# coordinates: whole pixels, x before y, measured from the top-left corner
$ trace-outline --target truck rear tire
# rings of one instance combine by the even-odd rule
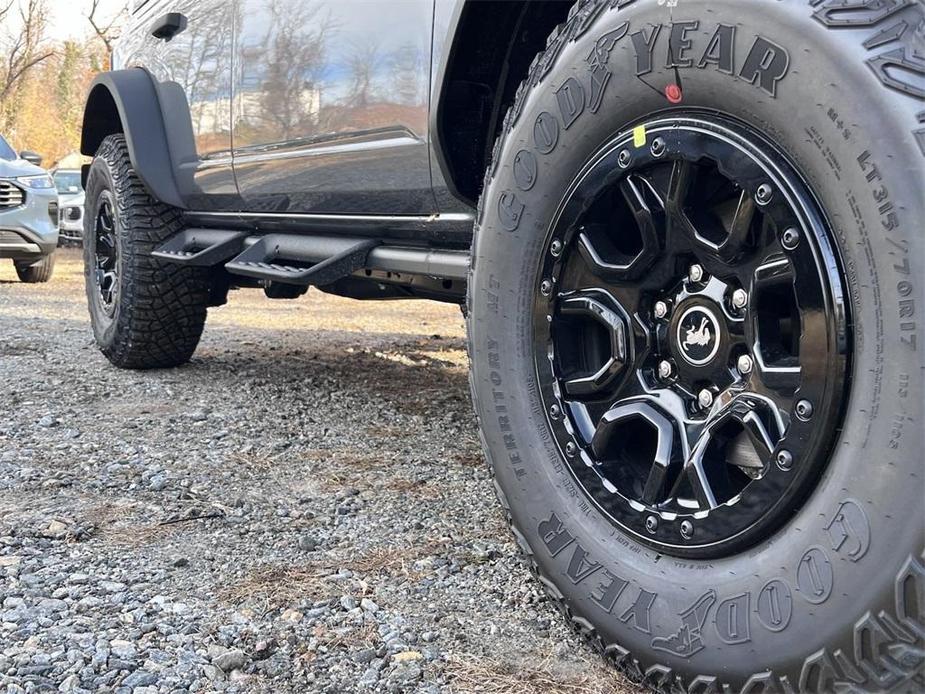
[[[16,274],[22,283],[44,283],[49,281],[53,274],[55,263],[55,254],[51,254],[38,261],[30,264],[20,263],[15,263]]]
[[[572,627],[633,679],[661,692],[920,691],[925,681],[925,515],[922,502],[925,401],[921,317],[925,299],[925,169],[923,5],[912,2],[752,2],[689,0],[679,2],[580,2],[537,59],[506,117],[480,203],[468,290],[471,385],[485,450],[510,524],[533,569]]]
[[[84,258],[86,285],[91,321],[97,344],[109,361],[120,368],[143,369],[176,367],[189,361],[201,337],[209,303],[209,278],[206,270],[159,262],[150,255],[155,248],[182,229],[182,217],[179,210],[155,200],[134,172],[123,134],[114,134],[103,140],[92,163],[87,182],[84,227]]]

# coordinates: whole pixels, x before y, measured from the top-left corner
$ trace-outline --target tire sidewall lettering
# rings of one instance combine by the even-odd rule
[[[790,548],[790,565],[767,575],[752,590],[730,590],[716,583],[712,594],[689,594],[685,605],[663,592],[658,582],[642,580],[636,568],[615,562],[585,539],[590,531],[589,518],[565,467],[560,465],[550,476],[569,500],[567,506],[551,505],[573,540],[554,555],[547,553],[534,524],[529,542],[539,556],[543,555],[575,590],[572,600],[617,622],[643,590],[655,596],[646,612],[651,633],[645,647],[649,647],[653,638],[667,638],[685,625],[681,614],[702,596],[709,605],[704,623],[695,629],[697,638],[690,645],[694,659],[708,648],[744,646],[790,633],[794,624],[806,625],[807,615],[823,608],[830,610],[845,590],[851,571],[866,570],[887,540],[878,531],[877,514],[869,516],[861,499],[853,496],[828,501],[810,528],[802,527],[803,545]],[[534,244],[532,226],[548,215],[549,204],[542,199],[544,178],[553,174],[566,151],[576,146],[592,117],[606,118],[614,93],[615,56],[630,61],[619,68],[635,72],[635,51],[620,52],[617,47],[629,45],[631,34],[639,29],[619,14],[620,21],[595,23],[587,32],[595,39],[593,48],[574,53],[571,72],[561,72],[548,65],[542,77],[550,81],[541,91],[524,96],[521,114],[525,118],[519,139],[510,138],[504,149],[516,152],[509,168],[501,165],[499,176],[508,176],[511,193],[522,206],[517,236],[505,232],[505,243],[520,253],[529,252]],[[713,70],[741,84],[750,82],[742,74],[747,56],[760,35],[722,22],[710,26],[703,19],[700,28],[716,39],[713,51],[707,54],[705,40],[686,49],[679,57],[692,65],[679,64],[679,70]],[[898,255],[896,262],[911,272],[893,283],[894,292],[903,299],[916,299],[915,271],[922,272],[921,262]],[[794,66],[789,59],[784,76],[762,88],[760,74],[749,84],[765,98],[780,99],[790,91]],[[872,618],[887,637],[898,641],[913,618],[897,610],[894,616]],[[661,48],[671,33],[671,22],[664,22],[653,53],[653,68],[661,69]],[[516,292],[500,292],[503,316],[525,310],[512,301]],[[525,274],[507,268],[499,274],[509,289],[515,280],[525,286]],[[856,660],[849,654],[850,663],[832,658],[834,674],[843,678]],[[540,474],[535,463],[521,461],[517,477]],[[868,209],[873,197],[881,192],[855,190],[860,205]],[[630,558],[647,557],[647,551],[614,544]],[[858,269],[849,272],[852,287],[858,283],[864,266],[852,258]],[[530,450],[527,460],[543,457],[532,442],[518,443]],[[501,356],[506,359],[522,349],[508,342]],[[723,53],[731,35],[736,50],[732,55]],[[870,157],[885,167],[882,153],[873,150]],[[772,673],[766,683],[779,687],[780,678]],[[897,229],[908,234],[908,227],[900,217]],[[562,60],[568,49],[560,47],[556,59]],[[525,390],[518,389],[513,401],[525,397]],[[899,305],[899,311],[914,312],[913,307]],[[574,97],[581,92],[584,101],[580,107]],[[898,389],[909,391],[908,377]],[[632,623],[627,633],[641,633]],[[633,652],[640,646],[623,642]],[[877,338],[868,324],[871,340]],[[679,15],[675,23],[688,20]]]

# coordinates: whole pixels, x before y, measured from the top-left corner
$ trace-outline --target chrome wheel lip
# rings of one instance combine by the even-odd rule
[[[547,413],[552,403],[566,415],[547,419],[560,452],[583,492],[616,526],[643,542],[671,554],[688,557],[719,557],[738,551],[770,536],[808,496],[825,465],[844,405],[849,374],[851,341],[846,293],[837,253],[821,207],[793,166],[767,140],[744,125],[720,115],[691,113],[663,116],[645,124],[649,139],[659,135],[668,140],[677,129],[692,131],[745,150],[759,162],[778,192],[767,207],[783,202],[792,208],[804,237],[812,237],[805,248],[819,274],[822,291],[819,299],[827,328],[824,338],[827,348],[836,356],[818,390],[812,396],[826,412],[809,426],[785,415],[779,426],[794,438],[811,436],[813,428],[823,428],[827,434],[802,447],[802,452],[813,463],[787,471],[771,464],[761,479],[769,484],[768,493],[777,499],[763,516],[739,527],[726,522],[728,532],[700,533],[706,519],[718,509],[663,509],[650,507],[613,489],[605,490],[619,500],[624,512],[619,514],[588,490],[589,483],[603,489],[606,485],[593,472],[596,462],[583,443],[592,435],[595,424],[581,404],[566,401],[554,370],[551,337],[555,296],[534,303],[533,315],[536,373]],[[560,249],[573,247],[577,229],[562,226],[576,190],[609,158],[614,158],[613,174],[602,174],[613,182],[648,164],[647,148],[637,149],[631,165],[621,170],[615,159],[632,144],[632,130],[623,131],[598,150],[569,186],[548,229],[542,266],[537,280],[553,277],[558,289],[562,270],[571,253]],[[667,397],[637,370],[623,377],[638,384],[635,400],[648,403],[656,419],[663,416],[675,424],[692,429],[681,441],[685,461],[696,452],[697,428],[705,429],[704,422],[691,417],[679,400]],[[733,385],[719,392],[710,409],[713,417],[734,417],[736,409],[751,397],[746,389]],[[631,351],[650,340],[646,315],[630,310],[626,326],[636,340],[628,340]],[[683,537],[678,528],[685,518],[693,521],[696,530],[691,537]],[[671,301],[669,330],[676,324],[675,317],[688,308]],[[747,506],[748,499],[736,498],[721,504],[722,509]],[[577,442],[580,455],[565,456],[564,442]],[[752,376],[740,373],[733,358],[729,378],[749,380]],[[754,373],[766,368],[759,351],[752,355]],[[655,531],[645,527],[646,518],[654,515],[662,519]],[[717,310],[734,314],[737,308],[720,305]],[[742,318],[743,330],[755,331],[748,319]],[[547,251],[554,240],[560,250],[554,255]],[[674,363],[683,370],[683,360],[675,358]],[[790,451],[788,437],[781,437]],[[665,161],[664,151],[657,159]]]

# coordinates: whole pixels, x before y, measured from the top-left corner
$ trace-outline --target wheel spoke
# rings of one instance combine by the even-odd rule
[[[620,282],[637,278],[645,271],[661,248],[660,236],[664,217],[661,198],[650,182],[641,176],[629,176],[619,181],[618,188],[633,220],[633,229],[619,228],[613,223],[591,223],[583,227],[579,234],[579,251],[593,274],[607,281]],[[633,234],[639,236],[635,240],[639,247],[631,250],[619,250],[618,235]]]
[[[665,202],[665,210],[670,229],[679,232],[684,236],[693,241],[699,241],[700,237],[694,224],[687,214],[686,206],[688,197],[696,175],[696,166],[688,161],[679,160],[674,163],[669,180],[667,196]]]
[[[676,499],[685,480],[689,484],[699,508],[707,510],[717,507],[716,497],[708,479],[704,464],[705,457],[709,443],[709,437],[702,434],[693,447],[683,469],[683,477],[679,479],[672,492],[671,496]]]
[[[773,440],[767,428],[760,418],[755,410],[751,410],[741,417],[741,422],[750,442],[754,447],[756,452],[761,460],[768,460],[776,444],[776,440]]]
[[[757,206],[752,196],[743,190],[740,195],[732,221],[726,238],[717,248],[718,255],[726,261],[730,261],[742,256],[751,240],[753,222],[755,217]]]
[[[785,366],[777,367],[760,364],[756,368],[755,377],[763,391],[769,395],[790,398],[800,385],[802,378],[802,370],[800,366]]]
[[[642,494],[642,501],[649,505],[654,505],[664,499],[671,466],[674,446],[674,430],[672,426],[661,423],[660,426],[656,451]]]
[[[651,202],[663,205],[656,191],[648,180],[640,176],[628,176],[620,181],[620,190],[634,217],[644,240],[657,243],[657,228],[656,211],[652,210]],[[649,193],[648,198],[645,192]]]
[[[672,216],[682,212],[695,175],[695,168],[693,164],[685,160],[676,160],[673,165],[669,181],[666,203],[666,211]]]
[[[615,456],[614,448],[622,443],[621,439],[630,433],[640,433],[642,427],[653,435],[652,458],[638,462],[649,467],[641,496],[643,503],[654,506],[666,497],[666,488],[672,474],[677,475],[680,467],[680,457],[676,451],[677,439],[673,422],[652,403],[643,400],[622,401],[608,410],[602,417],[596,428],[591,441],[592,452],[599,459],[609,459]],[[615,464],[627,466],[631,464],[628,459],[638,454],[637,450],[624,451]]]
[[[789,259],[777,254],[756,267],[752,275],[749,294],[756,307],[750,328],[753,353],[758,357],[754,380],[764,392],[781,397],[790,397],[799,386],[802,374],[799,356],[800,322],[793,285],[794,279],[794,269]]]
[[[104,310],[111,315],[114,310],[114,302],[118,287],[118,252],[116,236],[115,221],[111,200],[104,194],[99,203],[99,207],[95,216],[93,241],[94,247],[95,278],[98,290],[99,299]]]
[[[573,396],[587,396],[597,394],[607,389],[624,369],[627,361],[627,343],[625,322],[622,316],[614,307],[615,301],[602,291],[566,295],[560,302],[558,314],[567,320],[572,319],[563,330],[566,334],[559,343],[559,350],[566,350],[565,339],[573,352],[572,359],[573,367],[582,367],[582,375],[569,375],[563,379],[563,386],[567,394]],[[587,345],[582,342],[583,338],[589,339],[581,329],[581,323],[592,321],[605,329],[608,353],[588,370],[588,364],[591,360],[588,356],[597,345]]]

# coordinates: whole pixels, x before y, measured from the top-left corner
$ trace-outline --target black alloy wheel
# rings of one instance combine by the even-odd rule
[[[120,284],[119,278],[120,263],[117,239],[117,221],[113,199],[110,191],[102,191],[94,221],[94,259],[93,276],[101,306],[106,314],[111,317],[115,312],[118,299]]]
[[[844,407],[852,340],[845,289],[825,216],[802,179],[771,143],[741,124],[713,115],[690,113],[648,122],[600,149],[569,187],[548,234],[534,302],[535,361],[541,393],[554,439],[586,496],[618,527],[668,555],[702,558],[722,556],[748,548],[780,527],[812,490],[826,464]]]

